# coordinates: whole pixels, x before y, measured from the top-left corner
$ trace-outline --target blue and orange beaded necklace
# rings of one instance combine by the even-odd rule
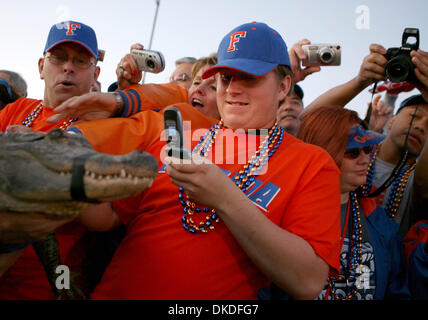
[[[42,110],[43,106],[43,102],[40,102],[35,108],[35,109],[30,112],[22,123],[24,126],[31,127],[33,123],[38,117]],[[75,119],[65,120],[60,127],[61,130],[65,130],[72,124],[79,119],[77,118],[73,118]]]
[[[408,180],[411,174],[414,170],[416,165],[416,161],[413,164],[403,167],[399,172],[392,182],[390,192],[384,209],[390,218],[394,218],[397,212],[401,202],[404,195],[404,191],[406,187]],[[370,162],[368,167],[366,184],[362,185],[362,196],[368,197],[372,187],[373,180],[375,173],[375,162],[377,158],[380,148],[380,144],[372,154]]]
[[[330,295],[336,300],[349,300],[353,298],[360,288],[356,285],[356,281],[362,274],[363,268],[360,267],[362,260],[362,233],[361,212],[357,196],[356,196],[355,192],[350,192],[350,208],[342,234],[342,242],[347,229],[347,225],[348,221],[351,221],[351,226],[349,241],[347,265],[343,267],[343,274],[336,277],[332,276],[329,276],[328,281],[328,289],[326,295],[326,299]],[[345,297],[342,297],[336,293],[336,281],[346,281]]]
[[[279,127],[276,122],[273,127],[269,129],[268,134],[254,155],[233,179],[234,183],[244,192],[249,188],[254,181],[256,176],[277,150],[283,139],[284,132],[283,128]],[[191,233],[206,233],[215,229],[214,224],[220,221],[215,209],[206,207],[202,208],[198,207],[184,192],[183,188],[179,187],[179,200],[184,209],[184,214],[181,221],[185,230]],[[209,152],[223,124],[222,120],[210,128],[201,139],[192,152],[203,157]],[[198,213],[206,213],[205,220],[195,223],[193,216]]]

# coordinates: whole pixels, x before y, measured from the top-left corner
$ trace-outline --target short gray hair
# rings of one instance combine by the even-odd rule
[[[11,86],[15,91],[19,91],[22,92],[22,96],[26,97],[27,95],[27,84],[25,80],[17,73],[12,71],[6,70],[0,70],[1,73],[6,73],[9,77],[9,81]]]
[[[182,58],[181,58],[175,61],[175,65],[177,66],[184,63],[188,63],[193,64],[195,63],[197,59],[193,57],[184,57]]]

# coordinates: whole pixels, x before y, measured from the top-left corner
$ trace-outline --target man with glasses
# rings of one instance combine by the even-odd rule
[[[193,64],[196,62],[196,59],[192,57],[185,57],[180,59],[179,59],[175,62],[176,68],[172,74],[170,78],[170,83],[174,83],[182,86],[186,88],[187,89],[189,89],[192,83],[192,79],[191,74]]]
[[[45,83],[44,95],[42,100],[23,98],[9,104],[0,111],[0,131],[41,131],[46,132],[56,128],[65,129],[77,119],[66,119],[55,124],[49,123],[45,120],[54,114],[52,110],[66,100],[89,92],[99,75],[100,69],[97,65],[98,55],[98,46],[95,32],[92,28],[82,23],[74,21],[68,21],[53,25],[50,30],[42,58],[38,62],[40,77]],[[53,293],[42,266],[31,246],[24,246],[29,243],[7,245],[1,242],[0,251],[0,262],[9,261],[9,265],[18,258],[16,263],[0,278],[0,299],[54,299]],[[46,234],[60,227],[56,231],[61,255],[64,263],[72,270],[81,263],[84,256],[84,245],[76,245],[85,233],[86,229],[76,223],[70,223],[66,220],[53,223],[37,213],[25,215],[19,215],[7,212],[0,212],[0,235],[3,228],[18,228],[23,235],[33,234],[35,224],[39,230],[46,230]],[[72,247],[74,253],[79,252],[74,258],[67,258]]]
[[[23,125],[35,131],[47,131],[57,127],[65,128],[75,119],[69,119],[56,125],[45,122],[48,117],[53,115],[52,109],[68,99],[77,96],[90,92],[91,87],[99,76],[100,68],[96,65],[98,57],[98,47],[95,33],[92,28],[82,23],[71,21],[56,24],[51,28],[42,57],[38,62],[40,77],[45,83],[44,95],[43,100],[29,99],[22,99],[6,107],[0,114],[0,131],[5,131],[10,125]]]

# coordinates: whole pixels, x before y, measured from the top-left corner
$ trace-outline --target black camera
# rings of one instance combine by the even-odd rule
[[[402,46],[398,48],[396,47],[388,49],[385,56],[388,61],[385,68],[385,77],[395,83],[406,81],[417,81],[416,77],[414,73],[414,66],[411,60],[410,51],[419,49],[419,29],[415,28],[405,28],[402,38]],[[414,38],[416,39],[415,43],[408,43],[408,38]]]

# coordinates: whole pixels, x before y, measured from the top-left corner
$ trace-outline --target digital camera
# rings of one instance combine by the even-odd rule
[[[307,59],[302,60],[302,66],[337,66],[341,64],[341,46],[337,44],[311,44],[309,45],[303,45],[302,48],[306,55]]]
[[[161,52],[148,50],[140,50],[134,49],[131,53],[133,57],[136,62],[138,70],[153,73],[158,73],[162,72],[165,68],[165,61],[163,56]]]
[[[419,49],[419,29],[415,28],[405,28],[402,38],[402,47],[395,47],[387,49],[385,56],[388,61],[385,67],[385,77],[395,83],[406,81],[415,81],[416,79],[414,72],[414,66],[411,60],[410,51]],[[416,39],[415,44],[408,43],[408,39],[412,37]]]

